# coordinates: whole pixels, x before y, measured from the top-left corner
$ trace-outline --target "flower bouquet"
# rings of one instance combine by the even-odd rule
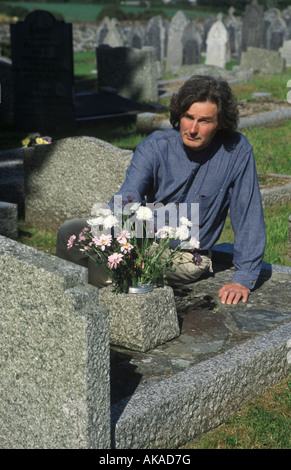
[[[76,246],[96,263],[101,264],[108,273],[116,292],[128,292],[129,288],[149,284],[166,283],[165,269],[175,269],[175,264],[179,262],[183,249],[194,250],[199,249],[199,243],[195,237],[190,238],[189,227],[193,224],[185,217],[180,217],[180,225],[176,228],[165,225],[155,231],[154,214],[150,207],[144,206],[139,203],[128,202],[125,206],[126,210],[116,213],[111,210],[109,206],[97,203],[92,207],[91,218],[87,220],[88,226],[83,229],[79,235],[73,235],[68,239],[67,249]],[[193,262],[199,265],[200,261],[196,253],[193,257]],[[172,242],[179,241],[173,249]]]
[[[51,137],[47,136],[43,136],[42,138],[40,133],[30,133],[26,138],[21,141],[23,147],[26,148],[31,147],[35,147],[35,145],[42,145],[51,144],[52,140]]]

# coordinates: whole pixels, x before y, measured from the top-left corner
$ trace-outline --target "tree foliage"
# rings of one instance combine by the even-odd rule
[[[233,7],[237,13],[243,13],[245,10],[247,5],[250,5],[252,2],[252,0],[220,0],[219,5],[215,4],[214,0],[197,0],[197,6],[215,9],[218,9],[222,11],[227,11],[231,7]],[[259,0],[258,3],[266,9],[273,8],[277,8],[282,10],[286,8],[290,5],[290,0]]]

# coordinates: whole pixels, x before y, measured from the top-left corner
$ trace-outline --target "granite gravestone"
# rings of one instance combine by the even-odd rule
[[[70,128],[74,125],[73,65],[72,36],[72,25],[56,20],[54,16],[46,11],[37,10],[29,14],[25,20],[11,25],[11,40],[13,75],[14,109],[14,120],[16,128],[23,131],[47,133]]]

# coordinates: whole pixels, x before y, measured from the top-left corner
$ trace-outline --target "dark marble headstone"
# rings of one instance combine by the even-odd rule
[[[145,34],[145,45],[153,47],[155,49],[158,61],[162,63],[165,55],[165,43],[166,31],[163,20],[159,15],[150,19],[147,26]]]
[[[39,10],[29,14],[25,20],[11,25],[11,40],[13,75],[14,107],[14,120],[16,128],[24,131],[46,133],[71,128],[74,123],[73,61],[72,38],[72,25],[56,20],[54,16],[48,12]]]
[[[182,65],[190,65],[200,63],[201,59],[201,45],[202,41],[201,37],[199,33],[196,29],[194,23],[189,23],[185,28],[184,33],[182,37],[182,47],[183,51],[182,56]]]
[[[248,47],[261,47],[262,43],[263,27],[263,22],[264,10],[263,6],[258,4],[257,0],[254,0],[251,5],[247,5],[245,10],[245,14],[243,20],[242,33],[242,37],[241,50],[246,51]]]
[[[267,49],[278,51],[280,47],[282,47],[284,42],[288,37],[288,30],[287,25],[282,16],[281,12],[277,9],[269,9],[264,16],[263,44],[263,46]]]

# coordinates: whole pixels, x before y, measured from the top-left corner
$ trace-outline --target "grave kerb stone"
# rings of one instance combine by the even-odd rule
[[[4,449],[109,449],[111,445],[110,423],[109,338],[109,323],[108,310],[98,305],[98,289],[87,284],[87,270],[81,267],[4,237],[0,237],[1,293],[0,318],[1,353],[0,362],[1,385],[0,448]]]

